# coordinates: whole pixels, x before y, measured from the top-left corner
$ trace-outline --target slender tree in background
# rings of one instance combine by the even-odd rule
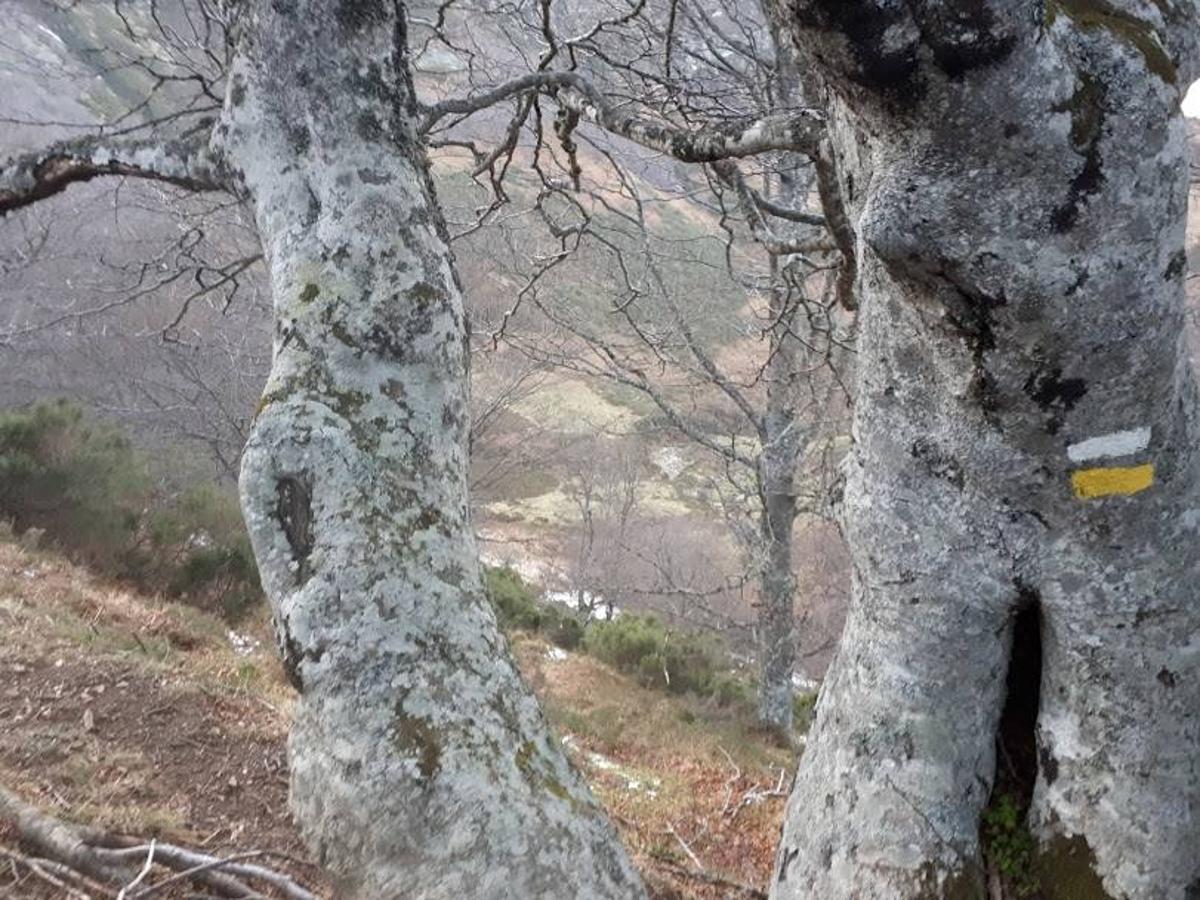
[[[860,250],[861,311],[854,438],[844,502],[844,525],[853,558],[854,594],[846,632],[827,681],[789,806],[771,894],[778,899],[983,897],[979,817],[995,791],[1008,790],[1037,842],[1033,868],[1045,897],[1187,900],[1200,892],[1200,553],[1200,439],[1195,378],[1182,347],[1188,154],[1179,100],[1197,73],[1198,9],[1193,2],[1038,0],[891,3],[797,0],[777,13],[837,97],[829,121]]]
[[[826,513],[813,448],[828,445],[851,337],[840,304],[851,306],[852,260],[837,239],[843,215],[830,160],[813,128],[820,116],[807,98],[795,54],[757,6],[719,0],[680,0],[669,5],[616,4],[590,28],[579,27],[565,6],[512,4],[502,18],[514,43],[523,40],[541,52],[507,59],[508,44],[491,38],[466,3],[448,4],[424,45],[440,43],[464,60],[467,97],[431,104],[428,139],[435,145],[469,147],[495,186],[496,200],[485,216],[513,202],[514,185],[530,151],[539,189],[535,206],[557,243],[517,273],[523,285],[499,328],[509,343],[542,363],[635,390],[651,403],[674,431],[717,460],[730,482],[722,488],[736,497],[731,529],[742,549],[748,578],[757,585],[755,627],[761,721],[789,734],[793,718],[797,587],[792,556],[797,515]],[[689,283],[675,284],[677,272],[712,264],[668,239],[656,241],[650,213],[665,178],[647,171],[646,150],[660,157],[649,165],[679,173],[673,205],[720,222],[727,235],[719,315],[755,337],[752,361],[740,367],[721,354]],[[612,258],[616,281],[601,325],[579,314],[580,303],[561,289],[574,256]],[[750,154],[732,146],[702,146],[688,134],[694,123],[740,128],[746,120],[771,121],[776,137]],[[460,118],[514,98],[514,115],[486,150],[461,137]],[[511,320],[520,306],[533,307],[570,341],[524,335]],[[714,422],[711,409],[695,409],[697,392],[711,393],[726,408],[725,422]],[[752,255],[734,243],[735,223],[758,246]],[[499,265],[527,263],[511,250]],[[655,193],[638,184],[658,181]],[[545,126],[555,106],[553,133]]]
[[[272,371],[241,465],[242,500],[288,673],[301,696],[290,742],[291,800],[296,820],[318,859],[340,879],[342,896],[553,896],[567,883],[579,897],[640,897],[640,880],[605,817],[549,732],[534,699],[517,674],[484,597],[467,502],[466,441],[469,424],[463,304],[415,122],[403,6],[382,0],[250,0],[225,4],[232,54],[223,108],[214,127],[195,127],[173,140],[84,138],[18,159],[0,171],[0,210],[8,211],[55,193],[71,183],[109,174],[155,178],[190,188],[233,190],[252,204],[274,295],[275,343]]]

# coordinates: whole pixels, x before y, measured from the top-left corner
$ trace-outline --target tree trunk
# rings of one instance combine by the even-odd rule
[[[801,382],[812,386],[814,349],[821,343],[806,327],[805,298],[797,295],[806,279],[789,277],[790,261],[771,251],[769,262],[771,286],[768,320],[771,324],[767,361],[764,370],[767,395],[758,472],[763,553],[760,576],[760,609],[758,618],[760,666],[759,720],[789,733],[794,723],[794,676],[797,641],[795,613],[796,581],[793,568],[792,547],[797,508],[796,481],[806,433],[800,394]],[[808,158],[798,153],[783,153],[776,161],[780,171],[767,181],[781,207],[800,210],[806,207],[813,174]],[[790,109],[806,105],[794,49],[784,41],[775,42],[776,78],[771,95],[776,109]],[[786,226],[789,238],[799,238],[802,226]]]
[[[772,887],[774,898],[985,897],[979,818],[995,789],[1013,792],[1037,846],[1030,867],[1044,897],[1192,900],[1200,894],[1200,563],[1200,432],[1194,377],[1182,348],[1188,155],[1178,102],[1197,70],[1195,3],[1122,0],[986,0],[982,2],[799,0],[784,9],[803,50],[840,98],[829,124],[858,236],[861,306],[855,425],[842,516],[853,559],[853,604],[791,797]]]
[[[797,511],[796,494],[797,469],[803,441],[797,394],[799,343],[791,331],[801,317],[795,313],[795,299],[783,281],[777,257],[770,259],[773,283],[768,318],[774,325],[770,335],[769,356],[765,369],[767,400],[762,426],[762,442],[758,473],[760,530],[762,558],[759,562],[760,605],[757,622],[760,660],[759,721],[788,733],[793,725],[793,679],[796,651],[795,584],[792,556],[792,542]],[[797,203],[800,192],[785,189],[785,203]]]
[[[245,0],[237,29],[237,53],[215,145],[253,203],[271,274],[276,326],[273,368],[245,455],[241,479],[243,503],[288,672],[301,695],[290,743],[292,808],[306,841],[341,882],[338,896],[438,898],[563,896],[642,897],[641,885],[612,828],[562,753],[511,661],[484,596],[467,505],[467,349],[462,301],[444,226],[411,122],[415,114],[401,4],[380,0]]]
[[[793,678],[796,652],[795,581],[792,565],[792,541],[796,512],[795,481],[796,460],[793,455],[787,471],[781,471],[770,450],[764,449],[762,461],[762,525],[763,558],[759,578],[761,598],[758,619],[760,666],[759,721],[788,733],[793,723]]]

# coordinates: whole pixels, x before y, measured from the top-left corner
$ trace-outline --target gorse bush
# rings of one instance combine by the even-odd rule
[[[257,570],[235,495],[214,485],[196,485],[181,492],[170,490],[152,475],[146,461],[116,427],[91,420],[80,407],[63,401],[0,413],[0,519],[10,519],[18,534],[44,532],[44,540],[58,545],[68,556],[106,575],[132,583],[144,590],[165,593],[237,619],[261,594]]]
[[[484,567],[487,594],[503,630],[533,632],[566,649],[581,648],[591,656],[637,679],[642,686],[678,694],[694,694],[721,709],[751,716],[754,704],[754,681],[731,671],[729,651],[717,637],[672,629],[652,614],[625,614],[611,620],[584,623],[569,610],[539,601],[536,589],[525,582],[517,572],[507,567]],[[796,696],[796,727],[807,729],[816,695]]]
[[[507,632],[518,630],[540,633],[552,642],[566,649],[576,649],[584,638],[584,625],[568,611],[538,601],[534,589],[524,582],[518,573],[508,567],[484,567],[486,592],[495,610],[501,628]]]
[[[37,405],[27,410],[0,413],[0,516],[11,519],[18,533],[36,527],[78,559],[107,571],[127,566],[129,554],[136,544],[140,519],[152,495],[152,484],[128,440],[114,428],[85,421],[81,408],[64,402]]]
[[[488,597],[494,608],[501,627],[507,630],[539,631],[543,613],[537,602],[533,589],[528,586],[516,571],[508,567],[485,567],[485,584]]]
[[[148,527],[153,558],[168,560],[168,565],[162,576],[166,592],[174,596],[207,598],[209,605],[218,605],[226,618],[237,619],[262,595],[257,567],[238,501],[232,490],[223,490],[214,484],[200,484],[185,490],[173,503],[156,508],[149,518]]]
[[[719,682],[726,697],[732,700],[733,691],[723,680],[717,681],[725,663],[725,653],[713,638],[693,633],[671,630],[654,615],[624,615],[610,621],[592,622],[587,628],[583,644],[590,654],[618,669],[636,676],[643,685],[680,693],[711,694]]]

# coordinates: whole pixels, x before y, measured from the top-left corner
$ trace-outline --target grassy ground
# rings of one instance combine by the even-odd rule
[[[324,894],[328,889],[307,857],[287,814],[285,741],[293,699],[273,652],[263,619],[238,626],[251,645],[236,649],[224,623],[211,616],[105,585],[55,555],[0,540],[0,627],[6,636],[0,654],[0,782],[55,816],[140,836],[155,836],[212,850],[256,848],[288,854],[294,874]],[[517,636],[513,643],[522,670],[545,704],[552,723],[612,817],[659,897],[725,897],[739,894],[696,875],[765,887],[793,754],[748,724],[700,701],[648,691],[586,656],[558,652],[534,637]],[[0,896],[42,897],[32,883],[14,884],[8,870],[0,867]],[[14,835],[0,824],[0,848],[13,846]]]

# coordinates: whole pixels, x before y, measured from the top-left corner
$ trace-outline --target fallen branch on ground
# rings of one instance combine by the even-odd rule
[[[288,900],[319,900],[316,895],[282,872],[245,861],[273,857],[289,860],[286,855],[267,851],[248,851],[223,858],[158,841],[147,844],[87,826],[68,824],[40,811],[0,785],[0,819],[13,823],[21,841],[38,855],[32,856],[1,849],[2,855],[43,881],[62,884],[63,890],[75,898],[114,897],[129,900],[152,897],[168,886],[190,880],[224,897],[265,900],[265,896],[249,886],[248,881],[268,885]],[[160,868],[172,873],[152,883],[150,876]]]
[[[697,871],[681,864],[667,857],[656,854],[649,854],[656,864],[668,870],[674,875],[711,886],[729,889],[736,892],[740,895],[758,900],[767,900],[767,893],[755,887],[704,871]]]

